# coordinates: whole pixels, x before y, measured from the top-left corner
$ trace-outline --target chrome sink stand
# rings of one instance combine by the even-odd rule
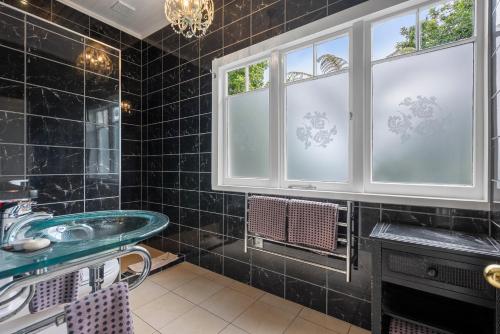
[[[140,285],[147,277],[151,269],[151,257],[148,251],[144,248],[136,245],[124,246],[112,251],[100,253],[63,264],[46,268],[43,268],[16,279],[0,287],[0,299],[14,290],[19,289],[23,290],[30,289],[29,296],[21,306],[7,315],[4,319],[0,319],[0,323],[10,318],[16,314],[29,303],[34,294],[35,284],[45,281],[89,267],[89,284],[94,292],[100,289],[103,281],[103,276],[101,271],[105,262],[111,260],[122,257],[126,255],[135,254],[141,256],[144,264],[143,270],[133,282],[129,285],[129,289],[133,289]],[[59,325],[65,322],[65,317],[64,312],[62,312],[36,323],[28,326],[16,333],[30,333],[55,324]],[[4,304],[9,301],[3,301],[0,305]]]

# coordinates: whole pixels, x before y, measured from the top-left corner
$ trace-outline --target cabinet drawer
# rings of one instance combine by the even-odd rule
[[[484,268],[480,266],[444,259],[384,249],[382,252],[383,276],[388,278],[392,277],[439,288],[488,299],[494,299],[495,293],[494,288],[489,285],[484,278],[482,272]]]

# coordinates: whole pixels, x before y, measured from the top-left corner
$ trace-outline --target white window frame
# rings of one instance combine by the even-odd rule
[[[277,177],[276,170],[277,159],[275,159],[277,146],[273,144],[273,133],[271,130],[277,125],[272,119],[271,113],[273,109],[271,106],[273,102],[272,93],[275,88],[271,79],[268,88],[264,88],[253,90],[245,90],[245,92],[232,95],[228,95],[228,84],[227,75],[230,71],[249,66],[268,59],[270,68],[269,72],[271,76],[271,54],[256,58],[244,59],[244,61],[235,65],[234,63],[228,68],[224,69],[221,74],[224,76],[222,88],[222,92],[221,96],[223,100],[223,117],[221,118],[222,124],[222,140],[224,143],[222,147],[224,154],[223,156],[228,158],[223,160],[223,181],[225,185],[243,186],[247,185],[260,186],[262,187],[277,186],[275,181]],[[230,96],[235,96],[240,94],[244,94],[264,89],[269,89],[269,113],[270,117],[269,122],[269,158],[268,156],[269,166],[270,178],[256,178],[230,177],[229,173],[230,169],[229,164],[230,158],[228,139],[229,139],[227,121],[228,123],[228,105]],[[246,89],[248,89],[249,83],[248,72],[245,68],[246,85]]]
[[[247,48],[214,60],[212,66],[213,79],[212,104],[212,186],[213,190],[323,198],[409,205],[421,205],[475,209],[489,209],[488,103],[487,90],[488,85],[487,36],[487,5],[484,1],[476,0],[475,74],[474,157],[474,187],[432,186],[404,184],[375,184],[371,182],[371,75],[372,71],[371,50],[371,23],[436,2],[427,0],[386,0],[382,1],[370,0],[351,8],[251,46]],[[282,60],[284,52],[347,33],[349,34],[349,73],[350,109],[352,116],[350,127],[350,183],[301,182],[285,180],[286,157],[284,91],[284,65]],[[224,99],[228,87],[224,75],[229,70],[254,63],[265,58],[270,59],[270,136],[269,159],[271,170],[270,180],[254,179],[237,179],[227,177],[227,154]],[[417,52],[433,52],[436,48],[432,49]],[[462,44],[466,42],[460,41],[452,44]],[[445,45],[437,48],[450,47]]]
[[[365,106],[367,120],[365,124],[365,132],[370,135],[365,137],[365,151],[364,162],[364,188],[367,193],[384,193],[397,195],[402,194],[406,195],[464,199],[474,200],[480,198],[487,186],[483,181],[487,172],[480,162],[485,160],[485,140],[478,140],[479,135],[483,135],[483,127],[485,123],[483,110],[487,111],[482,96],[486,90],[480,74],[483,67],[483,59],[480,51],[484,49],[483,40],[484,33],[483,26],[479,22],[482,18],[477,14],[475,22],[475,35],[470,38],[426,49],[421,49],[407,54],[371,61],[371,39],[372,25],[398,15],[404,15],[405,13],[416,12],[416,30],[420,32],[420,13],[419,8],[446,1],[447,0],[436,1],[424,1],[424,2],[384,16],[366,22],[367,26],[365,30],[365,49],[369,55],[365,57],[366,62],[365,66],[366,70],[365,76],[366,92],[370,93],[365,95]],[[473,44],[474,56],[474,110],[473,119],[474,123],[473,138],[473,182],[472,186],[464,185],[442,185],[436,184],[375,182],[372,178],[372,165],[373,161],[372,142],[373,135],[372,118],[373,113],[372,106],[372,71],[373,65],[405,58],[413,57],[471,43]],[[475,0],[477,13],[484,12],[484,2]],[[420,36],[416,37],[416,42],[420,49]]]
[[[285,48],[279,51],[280,63],[280,71],[281,75],[280,80],[281,88],[279,94],[279,100],[281,104],[280,112],[283,120],[280,127],[282,130],[282,163],[283,161],[282,171],[283,175],[280,179],[280,188],[291,189],[307,189],[323,191],[352,191],[354,182],[353,171],[353,160],[354,146],[353,142],[354,136],[353,117],[353,92],[354,88],[353,75],[353,50],[352,45],[353,33],[352,28],[335,31],[336,32],[287,48]],[[342,73],[348,73],[349,86],[348,109],[349,124],[348,129],[348,180],[344,182],[309,181],[297,180],[288,180],[287,155],[288,150],[287,143],[287,126],[286,87],[292,85],[329,77],[341,74]],[[317,75],[317,63],[315,45],[330,41],[347,35],[349,39],[349,65],[347,69],[327,74]],[[298,80],[288,83],[286,80],[286,55],[291,52],[300,50],[309,47],[313,47],[313,77],[308,79]]]

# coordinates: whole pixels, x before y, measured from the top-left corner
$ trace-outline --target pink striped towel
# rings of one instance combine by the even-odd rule
[[[433,330],[426,327],[407,322],[397,319],[391,319],[389,327],[389,334],[439,334]]]
[[[288,201],[287,199],[263,196],[253,196],[249,198],[249,231],[260,236],[279,241],[286,241],[286,217]]]
[[[331,203],[327,203],[299,200],[290,200],[289,216],[288,237],[289,242],[306,246],[322,250],[331,251],[336,249],[337,235],[338,205]]]

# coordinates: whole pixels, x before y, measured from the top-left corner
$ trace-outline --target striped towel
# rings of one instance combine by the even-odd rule
[[[253,196],[249,198],[249,231],[260,236],[279,241],[286,241],[286,221],[287,207],[289,200],[281,198],[262,196]]]
[[[337,238],[338,204],[317,202],[301,200],[291,200],[289,210],[288,242],[302,245],[321,250],[332,251],[337,247]]]
[[[128,284],[125,282],[120,282],[86,296],[82,299],[65,306],[65,312],[68,334],[86,334],[90,333],[121,334],[133,334],[133,321],[129,307],[128,294]]]
[[[398,319],[391,319],[389,329],[389,334],[438,334],[437,332],[424,326],[418,325],[411,323]]]
[[[36,284],[36,291],[29,305],[29,309],[31,313],[39,312],[57,305],[71,302],[77,299],[79,283],[79,272],[78,271]]]

